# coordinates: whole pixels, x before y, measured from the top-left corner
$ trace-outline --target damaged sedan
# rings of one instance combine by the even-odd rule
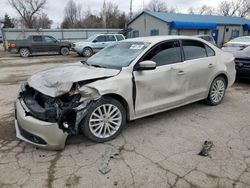
[[[127,121],[133,120],[188,104],[197,101],[204,100],[211,105],[218,105],[223,99],[226,89],[234,83],[235,77],[235,70],[234,57],[211,44],[201,39],[183,36],[158,36],[130,39],[125,40],[107,47],[85,61],[65,65],[40,72],[32,76],[21,85],[15,105],[15,122],[16,134],[18,138],[42,148],[51,149],[63,149],[68,136],[77,134],[81,132],[89,139],[96,142],[104,142],[113,139],[119,135]]]

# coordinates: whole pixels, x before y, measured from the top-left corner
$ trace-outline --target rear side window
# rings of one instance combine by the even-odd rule
[[[197,59],[200,58],[207,57],[206,49],[204,44],[198,41],[188,40],[183,40],[182,42],[184,54],[185,56],[185,60]]]
[[[207,55],[208,57],[213,56],[215,56],[215,53],[213,49],[207,45],[205,45],[206,51],[207,51]]]
[[[113,36],[115,35],[107,35],[106,38],[107,41],[111,42],[112,41],[116,41],[115,37]]]
[[[173,41],[171,42],[165,42],[161,44],[160,44],[154,48],[147,54],[143,60],[151,60],[155,62],[156,62],[157,66],[167,65],[170,64],[177,63],[182,61],[180,45],[178,41]]]
[[[33,36],[33,41],[36,42],[42,42],[42,36]]]
[[[124,37],[120,35],[116,35],[117,41],[125,40],[124,39]]]

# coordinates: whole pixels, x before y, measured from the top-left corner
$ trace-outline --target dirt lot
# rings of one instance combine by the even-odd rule
[[[250,187],[250,81],[237,81],[233,87],[229,89],[222,104],[215,107],[207,106],[200,102],[128,123],[122,135],[110,142],[103,144],[97,144],[89,141],[81,135],[69,138],[68,143],[65,150],[59,152],[39,150],[33,146],[16,139],[13,120],[13,105],[20,82],[35,72],[62,64],[76,61],[82,59],[73,54],[67,57],[59,56],[41,56],[24,59],[17,56],[0,52],[0,183],[0,187],[109,187],[210,187]],[[204,140],[213,140],[214,146],[210,152],[210,157],[204,157],[197,155],[201,149]],[[119,154],[110,159],[109,164],[110,172],[104,175],[98,171],[101,164],[107,160],[107,155],[114,150]]]

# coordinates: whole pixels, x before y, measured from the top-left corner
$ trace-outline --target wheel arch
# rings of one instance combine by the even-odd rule
[[[220,73],[216,76],[215,76],[213,80],[217,78],[218,77],[223,77],[225,79],[226,83],[226,89],[228,85],[228,75],[227,77],[226,73]]]
[[[18,53],[20,53],[20,49],[25,48],[27,48],[30,52],[31,54],[32,52],[31,47],[26,46],[22,46],[18,48]]]
[[[113,93],[108,93],[110,94],[106,94],[101,97],[110,97],[115,99],[120,102],[123,106],[126,112],[126,118],[128,122],[130,119],[130,113],[129,113],[130,111],[129,106],[126,100],[120,95]]]

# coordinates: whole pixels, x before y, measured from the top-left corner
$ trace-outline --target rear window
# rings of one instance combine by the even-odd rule
[[[207,57],[207,54],[206,49],[204,44],[198,41],[188,40],[183,40],[182,42],[185,58],[185,60],[189,60],[196,59],[200,58]]]
[[[211,56],[215,56],[215,53],[213,49],[207,45],[205,45],[206,51],[207,51],[207,55],[208,57]]]
[[[120,35],[116,35],[117,41],[125,40],[124,39],[124,37]]]

